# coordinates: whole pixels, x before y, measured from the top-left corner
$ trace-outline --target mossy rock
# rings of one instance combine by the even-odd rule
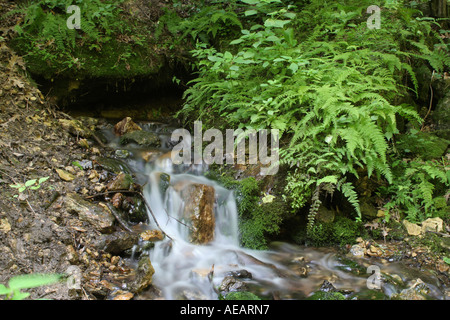
[[[447,93],[438,103],[432,115],[433,122],[435,123],[437,130],[436,134],[440,137],[445,139],[450,140],[450,91],[447,91]]]
[[[438,158],[442,157],[447,150],[450,141],[446,139],[441,138],[437,136],[432,133],[419,131],[419,132],[412,133],[399,136],[397,146],[400,152],[404,153],[406,155],[413,155],[421,157],[424,160],[429,160]]]
[[[243,292],[229,292],[225,297],[221,296],[220,299],[223,300],[261,300],[258,296],[250,292],[245,291]]]
[[[134,143],[142,147],[160,147],[161,143],[161,142],[158,135],[154,133],[145,131],[135,131],[124,134],[120,139],[120,144],[124,145],[131,143]]]
[[[338,292],[331,292],[317,291],[319,292],[315,292],[314,294],[307,298],[307,300],[346,300],[345,296],[342,293]]]

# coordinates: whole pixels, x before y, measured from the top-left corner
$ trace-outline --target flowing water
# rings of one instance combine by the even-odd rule
[[[155,246],[148,252],[155,271],[152,282],[159,288],[166,299],[217,299],[224,279],[233,273],[238,281],[230,284],[238,286],[245,282],[247,290],[265,298],[296,299],[304,299],[319,289],[324,280],[330,281],[336,289],[352,292],[363,292],[368,290],[367,281],[371,273],[366,271],[370,265],[378,267],[382,274],[397,274],[404,283],[419,277],[431,288],[430,296],[436,299],[446,299],[437,279],[433,274],[415,275],[401,263],[382,264],[377,260],[358,260],[358,267],[351,267],[347,260],[343,259],[335,248],[316,248],[304,247],[286,243],[274,243],[268,251],[255,251],[240,247],[239,242],[238,216],[236,200],[232,191],[226,189],[214,181],[207,179],[203,174],[209,169],[205,166],[173,165],[168,154],[170,150],[170,130],[164,130],[165,126],[147,124],[143,126],[145,130],[153,131],[159,134],[164,145],[158,150],[153,150],[154,155],[151,161],[146,162],[138,155],[143,151],[135,146],[126,146],[135,155],[127,160],[129,164],[135,172],[147,177],[147,183],[144,187],[144,195],[151,208],[149,212],[150,229],[161,229],[168,235],[161,241],[155,242]],[[214,240],[204,245],[193,245],[189,239],[190,230],[183,216],[185,202],[180,194],[180,186],[194,183],[212,186],[215,191],[215,229]],[[380,289],[387,297],[399,292],[402,288],[384,280]],[[170,175],[170,185],[163,193],[160,184],[161,172]],[[118,147],[117,140],[113,139],[112,146]]]

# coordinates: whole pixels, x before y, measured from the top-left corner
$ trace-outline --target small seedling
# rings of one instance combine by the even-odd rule
[[[21,195],[24,191],[29,190],[36,190],[40,188],[41,188],[42,183],[43,183],[49,179],[49,177],[43,177],[39,179],[33,179],[29,180],[22,184],[23,183],[13,184],[9,186],[12,188],[18,189],[18,191]],[[14,195],[14,197],[18,197],[20,195]]]

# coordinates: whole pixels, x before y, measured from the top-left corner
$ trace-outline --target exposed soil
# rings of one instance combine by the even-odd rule
[[[118,296],[122,293],[116,289],[122,285],[122,281],[134,273],[120,257],[99,249],[98,242],[105,237],[92,223],[81,221],[77,215],[69,211],[64,204],[65,196],[70,193],[91,194],[96,190],[91,170],[82,170],[76,166],[72,165],[74,161],[93,160],[106,150],[94,146],[93,142],[85,140],[76,132],[68,130],[61,124],[60,119],[71,119],[65,114],[58,111],[27,77],[24,60],[13,52],[7,44],[8,37],[13,36],[14,16],[8,21],[3,21],[0,31],[0,204],[0,283],[6,284],[10,278],[16,275],[35,273],[65,273],[71,270],[79,270],[82,275],[80,285],[75,288],[65,283],[30,290],[31,294],[30,298],[63,299],[104,299],[108,293],[115,291]],[[50,177],[36,190],[28,189],[20,193],[18,189],[10,186],[24,183],[30,180]],[[70,181],[64,181],[57,172],[57,168],[73,173],[74,179]],[[2,14],[10,9],[12,5],[3,1],[0,8]],[[121,229],[117,221],[110,232]],[[105,180],[113,176],[106,175]]]

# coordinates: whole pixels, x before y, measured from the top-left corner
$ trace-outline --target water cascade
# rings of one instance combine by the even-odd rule
[[[204,176],[208,166],[173,165],[170,156],[170,130],[161,130],[165,126],[141,125],[146,130],[158,133],[163,145],[157,150],[150,150],[155,153],[147,163],[137,156],[128,160],[129,165],[137,173],[148,177],[143,192],[149,207],[149,229],[161,229],[166,235],[162,241],[157,241],[148,253],[154,269],[153,284],[161,290],[165,299],[218,299],[219,294],[225,295],[229,291],[239,290],[253,292],[262,297],[286,299],[305,299],[320,288],[325,280],[330,281],[336,289],[357,292],[367,290],[367,280],[370,275],[364,271],[370,265],[377,265],[382,271],[387,269],[391,273],[400,272],[400,264],[391,264],[387,267],[379,262],[363,260],[357,262],[365,269],[357,274],[340,260],[336,248],[317,248],[305,247],[284,243],[274,243],[269,250],[259,251],[242,248],[239,244],[238,213],[234,193]],[[200,217],[199,220],[208,220],[207,226],[196,225],[192,218],[192,214],[201,210],[206,211],[210,210],[211,217]],[[433,288],[435,297],[442,300],[442,294],[434,278],[427,284]],[[386,284],[380,289],[388,296],[394,293],[398,293],[400,289]],[[126,146],[135,156],[143,151],[134,144]],[[198,238],[200,233],[212,234],[211,239]],[[117,147],[117,141],[110,144]]]

